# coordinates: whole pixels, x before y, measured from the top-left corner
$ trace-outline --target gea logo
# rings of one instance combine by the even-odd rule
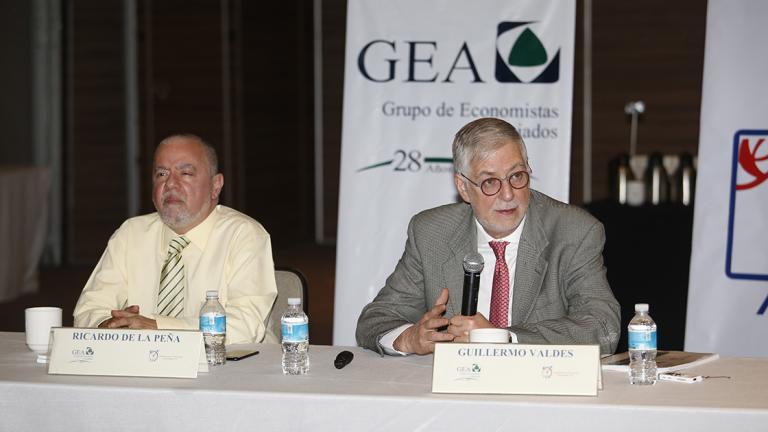
[[[470,70],[472,75],[472,82],[484,82],[480,77],[473,58],[465,41],[454,57],[452,65],[444,74],[444,78],[440,78],[440,72],[434,70],[434,58],[438,50],[438,43],[434,41],[404,41],[399,44],[395,41],[381,40],[373,40],[364,46],[358,56],[358,69],[365,78],[371,81],[381,83],[393,81],[397,74],[397,65],[402,59],[403,51],[407,52],[405,59],[407,71],[407,77],[403,82],[435,82],[440,79],[451,84],[454,71],[459,70]],[[376,62],[377,66],[373,69],[381,69],[382,62],[387,65],[385,74],[373,74],[369,71],[370,67],[369,62]]]
[[[404,82],[419,83],[452,83],[456,80],[477,83],[485,83],[478,68],[476,58],[466,40],[458,47],[448,48],[434,40],[406,40],[402,41],[378,39],[366,43],[358,54],[357,62],[358,70],[365,79],[378,83],[385,83],[400,79]],[[530,27],[536,22],[505,22],[498,23],[495,54],[495,77],[498,82],[507,83],[553,83],[559,80],[559,47],[551,58],[543,43]],[[490,69],[492,59],[480,59],[488,61],[479,65],[489,65],[485,70]]]
[[[93,356],[94,352],[92,348],[91,347],[87,347],[83,350],[79,349],[73,349],[71,353],[75,356]]]

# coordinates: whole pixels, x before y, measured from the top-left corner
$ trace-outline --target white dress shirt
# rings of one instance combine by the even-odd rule
[[[509,309],[507,327],[511,322],[511,315],[517,252],[526,217],[525,216],[516,229],[509,235],[499,239],[495,239],[487,233],[475,217],[477,232],[477,251],[482,255],[484,262],[484,267],[480,277],[480,284],[478,296],[477,313],[483,315],[487,320],[489,316],[494,272],[496,261],[495,254],[488,243],[492,240],[509,242],[505,250],[505,260],[508,266],[509,284]],[[403,355],[409,354],[394,349],[394,342],[400,334],[414,324],[404,324],[383,335],[379,342],[385,353],[392,355],[398,354]],[[510,331],[511,341],[517,343],[517,336]]]
[[[110,238],[106,249],[83,290],[74,311],[74,324],[78,327],[96,327],[111,316],[110,311],[132,305],[140,306],[140,314],[155,320],[159,329],[198,329],[200,308],[206,300],[206,290],[219,290],[219,300],[225,308],[227,316],[226,343],[278,342],[277,337],[266,332],[265,323],[277,294],[270,236],[259,223],[246,215],[219,204],[204,221],[184,235],[192,242],[182,252],[186,277],[186,288],[183,311],[177,319],[160,315],[156,312],[161,269],[167,257],[168,243],[176,234],[164,224],[157,213],[130,218]]]

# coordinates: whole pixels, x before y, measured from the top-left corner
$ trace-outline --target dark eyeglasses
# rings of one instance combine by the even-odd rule
[[[467,176],[460,172],[458,173],[475,186],[480,188],[483,194],[487,196],[495,196],[501,189],[502,185],[502,181],[507,180],[510,186],[515,189],[523,189],[528,185],[530,178],[529,171],[517,171],[504,178],[493,177],[486,179],[479,184],[468,178]]]

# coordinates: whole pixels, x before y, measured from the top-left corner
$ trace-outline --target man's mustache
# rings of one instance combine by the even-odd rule
[[[168,193],[164,193],[162,196],[162,202],[166,203],[170,199],[174,200],[175,201],[185,202],[184,198],[181,196],[175,193],[170,192]]]

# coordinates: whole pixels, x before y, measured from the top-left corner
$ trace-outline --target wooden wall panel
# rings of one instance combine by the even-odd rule
[[[583,161],[584,142],[583,138],[584,130],[583,124],[584,118],[584,87],[583,83],[584,75],[584,13],[583,2],[577,2],[574,53],[574,57],[572,109],[572,139],[570,173],[569,202],[578,205],[582,204],[584,200]]]
[[[649,153],[657,151],[664,153],[697,152],[706,18],[706,2],[695,0],[672,2],[660,0],[650,0],[642,3],[626,2],[594,1],[593,22],[593,199],[597,200],[609,197],[608,161],[629,149],[630,122],[623,110],[625,104],[632,100],[643,100],[647,107],[639,122],[638,153]]]
[[[324,152],[323,156],[324,172],[324,222],[323,229],[324,235],[328,241],[334,241],[337,235],[341,147],[343,93],[347,8],[345,0],[324,0],[323,5],[323,83],[323,132]]]
[[[141,193],[142,213],[155,211],[151,201],[151,167],[154,148],[163,138],[175,133],[193,133],[208,141],[218,151],[220,168],[229,163],[224,156],[224,124],[232,118],[225,117],[223,84],[222,4],[221,0],[169,0],[155,1],[145,0],[139,4],[138,22],[139,32],[139,60],[142,182]],[[225,188],[230,188],[229,184],[225,180]]]
[[[68,3],[66,11],[68,32],[67,59],[67,105],[66,114],[68,135],[65,146],[67,189],[66,234],[67,256],[69,261],[93,261],[101,255],[109,237],[124,219],[127,214],[124,111],[124,98],[122,3],[96,0],[79,0]]]
[[[314,218],[313,195],[314,191],[313,142],[313,101],[312,2],[298,0],[282,2],[243,2],[241,22],[242,70],[242,160],[246,203],[243,210],[261,222],[271,234],[274,242],[279,245],[298,240],[308,240],[314,237]]]
[[[0,93],[3,97],[0,101],[0,130],[2,130],[2,141],[0,141],[0,165],[31,165],[35,162],[34,147],[32,142],[33,112],[32,96],[33,92],[33,33],[29,28],[29,24],[32,20],[32,3],[24,1],[0,1],[0,51],[3,55],[3,65],[0,69]]]

